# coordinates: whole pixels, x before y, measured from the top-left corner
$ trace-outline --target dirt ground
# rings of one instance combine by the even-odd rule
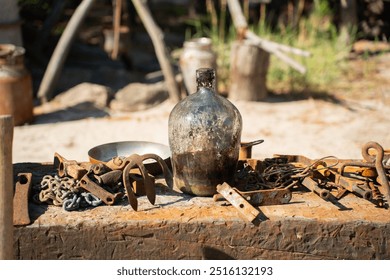
[[[367,141],[376,141],[386,149],[390,149],[390,113],[390,82],[389,76],[390,54],[385,54],[376,59],[374,75],[368,79],[355,78],[350,81],[343,81],[346,89],[335,92],[335,98],[289,98],[273,96],[262,102],[234,102],[243,116],[243,126],[242,141],[264,139],[264,143],[253,147],[253,158],[263,159],[278,154],[299,154],[314,159],[329,156],[334,156],[341,159],[361,159],[361,148]],[[36,120],[32,124],[14,127],[13,162],[52,162],[54,153],[57,152],[66,158],[81,161],[88,161],[88,150],[97,145],[112,142],[137,140],[156,142],[168,145],[168,117],[174,105],[168,100],[154,107],[143,111],[127,113],[107,112],[99,116],[86,115],[73,121],[70,116],[75,112],[59,109],[52,114],[40,115],[41,108],[35,107]],[[360,70],[356,63],[355,72]],[[58,122],[59,113],[63,120]]]

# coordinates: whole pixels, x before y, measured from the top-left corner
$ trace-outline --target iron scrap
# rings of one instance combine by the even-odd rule
[[[155,188],[155,179],[144,166],[143,162],[149,159],[155,160],[161,168],[168,187],[173,189],[173,179],[172,174],[165,161],[160,157],[154,154],[148,154],[142,155],[134,154],[128,157],[124,158],[115,157],[104,163],[88,164],[66,159],[57,153],[55,153],[53,162],[57,172],[55,176],[47,175],[43,177],[39,189],[39,193],[35,194],[34,200],[39,203],[46,203],[61,206],[68,211],[76,210],[82,207],[95,207],[103,203],[106,205],[113,205],[122,197],[127,196],[129,203],[134,210],[137,210],[138,206],[137,196],[146,195],[150,203],[154,204],[156,195]]]
[[[292,192],[288,189],[272,189],[252,191],[240,191],[234,187],[233,189],[244,198],[253,206],[277,205],[289,203],[292,197]],[[220,194],[215,194],[213,197],[214,201],[222,201],[226,199]]]
[[[32,177],[32,173],[18,173],[17,178],[13,200],[13,223],[15,226],[26,225],[30,224],[31,222],[29,214],[28,205],[30,195],[31,191]]]
[[[245,198],[241,196],[239,192],[238,192],[226,183],[222,183],[224,184],[219,184],[216,188],[217,192],[221,194],[228,202],[238,210],[238,212],[242,214],[248,221],[253,222],[261,213],[258,209],[251,205]]]
[[[96,182],[92,179],[91,172],[88,172],[88,173],[84,175],[78,183],[78,187],[79,187],[91,193],[102,201],[107,205],[113,205],[117,200],[117,199],[122,197],[122,193],[116,193],[114,194],[106,190]]]
[[[390,155],[385,155],[384,150],[377,142],[368,142],[363,146],[362,151],[363,160],[341,160],[334,157],[326,157],[319,160],[311,160],[302,156],[282,155],[276,156],[285,159],[291,164],[301,167],[303,166],[309,172],[307,176],[299,180],[299,183],[322,198],[326,200],[333,197],[339,200],[347,193],[352,193],[373,203],[379,207],[384,207],[388,208],[390,200],[389,196],[390,194],[389,188],[390,166],[384,166],[384,160]],[[375,154],[370,153],[370,149],[375,150]],[[336,195],[331,194],[336,189]]]
[[[53,164],[57,171],[59,177],[70,177],[76,180],[80,180],[87,172],[87,169],[81,166],[77,161],[73,160],[68,160],[63,157],[57,153],[55,153],[54,157]]]

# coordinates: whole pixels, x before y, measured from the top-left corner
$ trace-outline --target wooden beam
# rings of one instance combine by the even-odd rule
[[[156,24],[152,16],[146,3],[146,1],[142,0],[132,0],[133,4],[147,31],[153,43],[158,60],[166,82],[170,98],[174,103],[180,101],[180,93],[169,58],[170,56],[166,48],[165,44],[163,40],[163,34],[159,27]]]
[[[9,115],[2,115],[0,118],[0,260],[9,260],[14,258],[13,249],[13,193],[14,195],[13,186],[13,176],[12,153],[13,129],[14,126],[13,121],[13,117]]]

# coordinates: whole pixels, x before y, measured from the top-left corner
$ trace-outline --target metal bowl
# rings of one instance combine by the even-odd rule
[[[169,147],[165,145],[157,143],[152,142],[140,141],[125,141],[121,142],[115,142],[104,144],[91,148],[88,152],[90,162],[94,164],[99,163],[104,163],[109,161],[115,157],[127,157],[133,154],[137,154],[141,155],[148,154],[155,154],[159,156],[166,162],[169,167],[171,166],[170,161],[171,152]],[[152,159],[148,159],[143,162],[147,170],[153,175],[160,174],[162,171],[158,163]]]

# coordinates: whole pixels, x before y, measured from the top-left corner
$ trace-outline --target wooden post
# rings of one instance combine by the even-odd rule
[[[181,95],[174,75],[172,66],[169,60],[170,56],[165,46],[163,39],[163,34],[160,29],[156,24],[144,0],[132,0],[133,4],[149,35],[153,43],[158,60],[166,82],[170,98],[173,102],[177,102],[181,100]]]
[[[119,50],[120,32],[121,17],[122,5],[122,0],[117,0],[115,1],[114,16],[114,24],[113,28],[114,32],[114,39],[113,50],[111,56],[115,61],[118,57]]]
[[[78,29],[88,12],[95,0],[83,0],[77,8],[72,16],[63,33],[52,55],[42,80],[37,95],[41,102],[44,103],[52,99],[52,95],[56,84],[58,80],[66,58],[70,49],[70,46],[76,34]]]
[[[340,2],[341,10],[340,17],[341,15],[340,30],[339,41],[346,46],[352,43],[351,41],[352,39],[350,35],[357,28],[358,21],[357,16],[357,4],[356,0],[341,0]]]
[[[9,115],[2,115],[0,118],[0,260],[8,260],[13,259],[13,193],[14,195],[13,186],[13,176],[12,153],[13,129],[13,118]]]
[[[270,54],[262,49],[256,44],[248,40],[241,40],[233,43],[231,51],[230,83],[229,94],[229,100],[259,101],[267,97],[266,79],[269,65]]]
[[[251,40],[258,45],[263,49],[268,52],[275,55],[278,58],[283,61],[296,70],[304,75],[306,72],[306,68],[285,54],[284,52],[290,53],[303,56],[310,56],[310,53],[299,49],[287,46],[263,39],[258,36],[248,29],[248,25],[242,11],[240,4],[238,0],[227,0],[228,5],[233,21],[235,27],[238,33],[239,40],[245,38]]]

